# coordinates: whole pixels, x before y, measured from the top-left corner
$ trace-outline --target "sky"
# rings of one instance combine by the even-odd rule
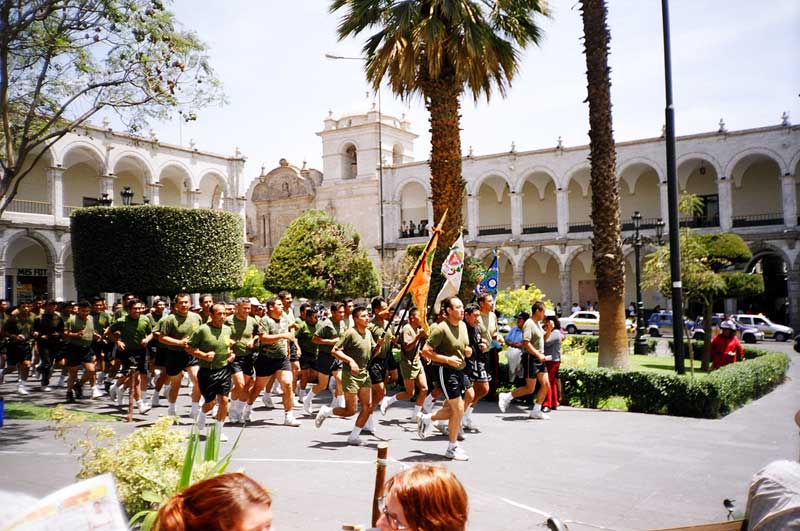
[[[362,61],[335,61],[324,58],[325,53],[359,57],[366,35],[340,42],[335,32],[341,13],[329,14],[327,0],[176,0],[170,7],[185,28],[195,30],[208,45],[211,62],[223,84],[229,104],[202,110],[197,121],[179,126],[178,120],[152,125],[162,142],[188,145],[193,138],[198,149],[232,156],[237,146],[247,158],[245,169],[247,184],[258,175],[263,164],[269,172],[282,157],[299,167],[306,160],[309,166],[321,170],[321,142],[317,135],[329,110],[337,115],[368,108],[375,96],[367,96]],[[721,118],[729,131],[779,124],[782,112],[788,112],[793,123],[800,123],[800,4],[797,0],[768,0],[756,3],[743,0],[671,0],[670,5],[674,99],[677,135],[716,131]],[[545,39],[523,52],[519,71],[505,100],[495,93],[490,101],[474,102],[470,94],[462,99],[462,148],[465,155],[471,145],[476,156],[510,150],[513,141],[518,151],[554,147],[561,136],[565,146],[588,145],[588,111],[581,20],[577,0],[551,0],[552,18],[539,20]],[[621,141],[658,136],[664,122],[664,82],[661,2],[654,0],[610,0],[609,7],[611,90],[615,139]],[[405,113],[418,137],[413,154],[417,160],[427,159],[430,149],[427,114],[420,97],[404,102],[394,98],[386,87],[382,93],[383,113],[398,116]]]

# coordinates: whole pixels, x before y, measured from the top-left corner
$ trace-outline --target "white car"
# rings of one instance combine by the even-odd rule
[[[595,311],[587,311],[584,310],[573,313],[571,316],[562,318],[560,320],[561,327],[570,334],[580,334],[586,332],[590,332],[595,333],[599,331],[599,312]],[[625,323],[626,329],[630,332],[635,332],[635,323],[631,320],[626,318]]]
[[[747,327],[755,328],[763,332],[764,336],[768,338],[772,338],[777,341],[782,342],[791,339],[794,334],[793,328],[771,322],[768,318],[762,315],[740,314],[736,314],[732,316],[736,321]]]

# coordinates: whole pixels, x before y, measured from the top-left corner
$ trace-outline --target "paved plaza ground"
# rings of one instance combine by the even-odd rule
[[[389,440],[390,474],[413,462],[441,461],[465,483],[470,499],[470,531],[540,530],[544,517],[529,509],[554,514],[567,521],[584,522],[616,530],[639,530],[724,520],[723,498],[735,498],[743,511],[750,477],[774,459],[797,460],[800,438],[792,417],[800,405],[800,358],[787,343],[764,342],[758,346],[789,353],[792,359],[787,382],[766,396],[719,420],[710,420],[579,409],[563,407],[551,414],[551,421],[530,421],[516,405],[502,416],[494,403],[479,404],[476,419],[483,432],[468,435],[464,444],[471,461],[458,463],[442,460],[447,441],[439,435],[420,441],[408,417],[411,405],[395,406],[380,421],[380,433]],[[368,523],[374,478],[377,439],[367,436],[370,446],[364,448],[348,447],[345,442],[353,420],[332,419],[316,430],[312,419],[297,412],[302,423],[299,428],[283,427],[281,413],[258,407],[241,440],[231,468],[244,470],[273,491],[275,526],[282,531],[335,531],[344,523]],[[11,421],[0,432],[0,489],[22,491],[39,497],[72,482],[79,466],[63,441],[56,440],[44,421]],[[99,412],[118,412],[107,399],[92,402],[86,409]],[[163,406],[137,418],[137,425],[145,425],[167,411]],[[58,393],[42,394],[33,392],[30,399],[43,404],[55,404]],[[0,385],[0,394],[16,401],[15,383]],[[123,433],[134,427],[118,422],[113,426]],[[592,529],[579,523],[569,523],[571,530]],[[189,406],[184,388],[180,403]],[[226,428],[228,435],[235,435],[239,428]]]

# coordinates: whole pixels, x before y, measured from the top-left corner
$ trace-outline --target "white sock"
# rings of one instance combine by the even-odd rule
[[[310,401],[313,401],[313,398],[316,396],[313,390],[309,390],[306,395]]]
[[[470,418],[474,409],[474,406],[469,406],[465,411],[464,418]]]
[[[422,406],[419,406],[415,405],[414,408],[414,415],[416,416],[420,414],[422,409]]]
[[[397,399],[395,395],[391,395],[393,396],[386,397],[386,399],[387,407],[388,407],[397,402]]]
[[[192,402],[191,407],[192,411],[198,411],[200,408],[200,403],[198,402]]]
[[[301,388],[298,387],[298,397],[301,402],[304,398],[306,393],[305,389]]]
[[[350,435],[350,438],[355,438],[359,437],[362,430],[363,429],[357,426],[354,426],[354,427]]]
[[[270,392],[265,392],[264,395],[264,400],[271,400],[272,398],[272,393]]]

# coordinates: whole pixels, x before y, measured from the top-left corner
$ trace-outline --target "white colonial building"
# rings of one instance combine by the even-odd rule
[[[155,137],[142,138],[114,132],[104,124],[104,128],[82,127],[64,137],[45,154],[28,177],[22,181],[17,195],[0,219],[0,298],[5,298],[13,304],[38,296],[71,299],[76,298],[70,241],[70,212],[79,207],[97,205],[104,196],[117,205],[121,204],[121,191],[128,186],[133,192],[133,204],[144,203],[191,208],[215,208],[238,213],[244,217],[245,208],[243,170],[245,159],[237,149],[232,157],[198,151],[192,144],[189,148],[160,143]],[[114,252],[111,243],[108,252]]]
[[[518,151],[513,147],[506,153],[464,157],[462,169],[467,191],[463,209],[468,254],[488,261],[496,248],[500,256],[500,288],[533,283],[566,309],[574,302],[596,301],[591,255],[589,146],[561,146],[531,151]],[[406,245],[427,239],[404,230],[412,221],[416,229],[431,222],[432,212],[428,161],[413,162],[413,142],[416,137],[406,120],[380,114],[374,107],[366,112],[326,117],[322,133],[323,171],[299,168],[282,159],[278,167],[255,178],[248,192],[247,219],[251,261],[263,267],[289,222],[307,208],[327,209],[343,222],[355,224],[365,246],[379,265],[380,229],[379,177],[382,169],[386,260],[398,262]],[[704,214],[681,221],[702,231],[733,231],[743,236],[755,258],[744,268],[765,274],[767,294],[750,301],[725,301],[729,311],[742,304],[800,328],[800,236],[797,211],[800,200],[800,127],[790,125],[785,117],[780,125],[740,131],[727,131],[721,122],[718,131],[677,138],[677,167],[680,190],[701,196]],[[624,236],[631,234],[633,213],[640,210],[645,234],[653,234],[657,219],[667,219],[665,146],[663,136],[617,143],[617,160]],[[633,251],[626,247],[627,299],[634,299]],[[645,308],[668,303],[658,293],[644,292]]]

